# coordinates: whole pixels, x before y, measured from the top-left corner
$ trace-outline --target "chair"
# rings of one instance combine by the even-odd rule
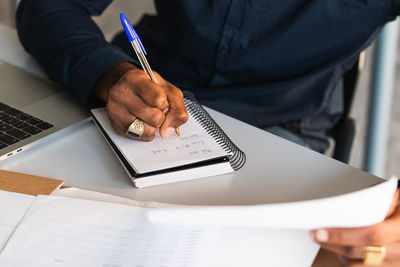
[[[334,139],[335,143],[332,158],[340,161],[344,163],[349,163],[352,147],[353,142],[355,134],[355,120],[349,116],[353,100],[357,85],[358,78],[360,73],[363,68],[365,56],[365,51],[363,51],[356,62],[349,71],[345,74],[343,82],[344,92],[343,91],[344,104],[344,108],[343,113],[341,118],[334,128],[330,131],[329,135]]]

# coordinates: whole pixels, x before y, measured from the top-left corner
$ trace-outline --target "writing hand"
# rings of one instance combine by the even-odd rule
[[[188,115],[184,104],[182,91],[162,78],[158,73],[154,72],[156,78],[158,83],[151,81],[146,73],[142,70],[129,63],[125,62],[118,65],[107,72],[95,83],[94,90],[97,96],[104,100],[107,104],[106,109],[112,126],[116,132],[120,135],[143,141],[151,141],[156,133],[156,129],[160,129],[160,135],[164,138],[166,138],[176,131],[174,130],[187,121]],[[137,117],[144,121],[144,132],[138,139],[127,134],[128,127]]]
[[[364,254],[364,248],[368,246],[384,246],[386,249],[386,255],[384,261],[380,266],[391,267],[400,266],[400,217],[399,198],[399,191],[397,191],[393,200],[391,208],[385,221],[381,223],[367,227],[353,228],[331,228],[314,230],[310,232],[312,239],[320,244],[322,248],[324,248],[337,254],[342,262],[347,266],[355,267],[362,266],[371,266],[363,264]]]

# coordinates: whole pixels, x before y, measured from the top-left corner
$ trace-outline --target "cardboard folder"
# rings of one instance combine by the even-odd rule
[[[42,177],[33,175],[14,172],[10,171],[0,170],[0,190],[31,195],[36,196],[40,194],[44,195],[48,195],[52,193],[56,189],[60,188],[64,181],[55,179]]]

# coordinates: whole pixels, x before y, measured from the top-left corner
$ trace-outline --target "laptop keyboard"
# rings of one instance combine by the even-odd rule
[[[41,120],[33,116],[27,114],[19,110],[13,108],[1,102],[0,103],[0,150],[8,146],[16,143],[31,136],[39,133],[54,126],[47,122]]]

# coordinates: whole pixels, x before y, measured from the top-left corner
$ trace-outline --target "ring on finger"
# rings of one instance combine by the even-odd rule
[[[141,120],[137,118],[129,125],[127,134],[136,138],[140,138],[144,132],[144,122]]]
[[[363,263],[366,265],[381,265],[383,262],[385,258],[386,254],[386,247],[382,246],[367,246],[364,248]]]

